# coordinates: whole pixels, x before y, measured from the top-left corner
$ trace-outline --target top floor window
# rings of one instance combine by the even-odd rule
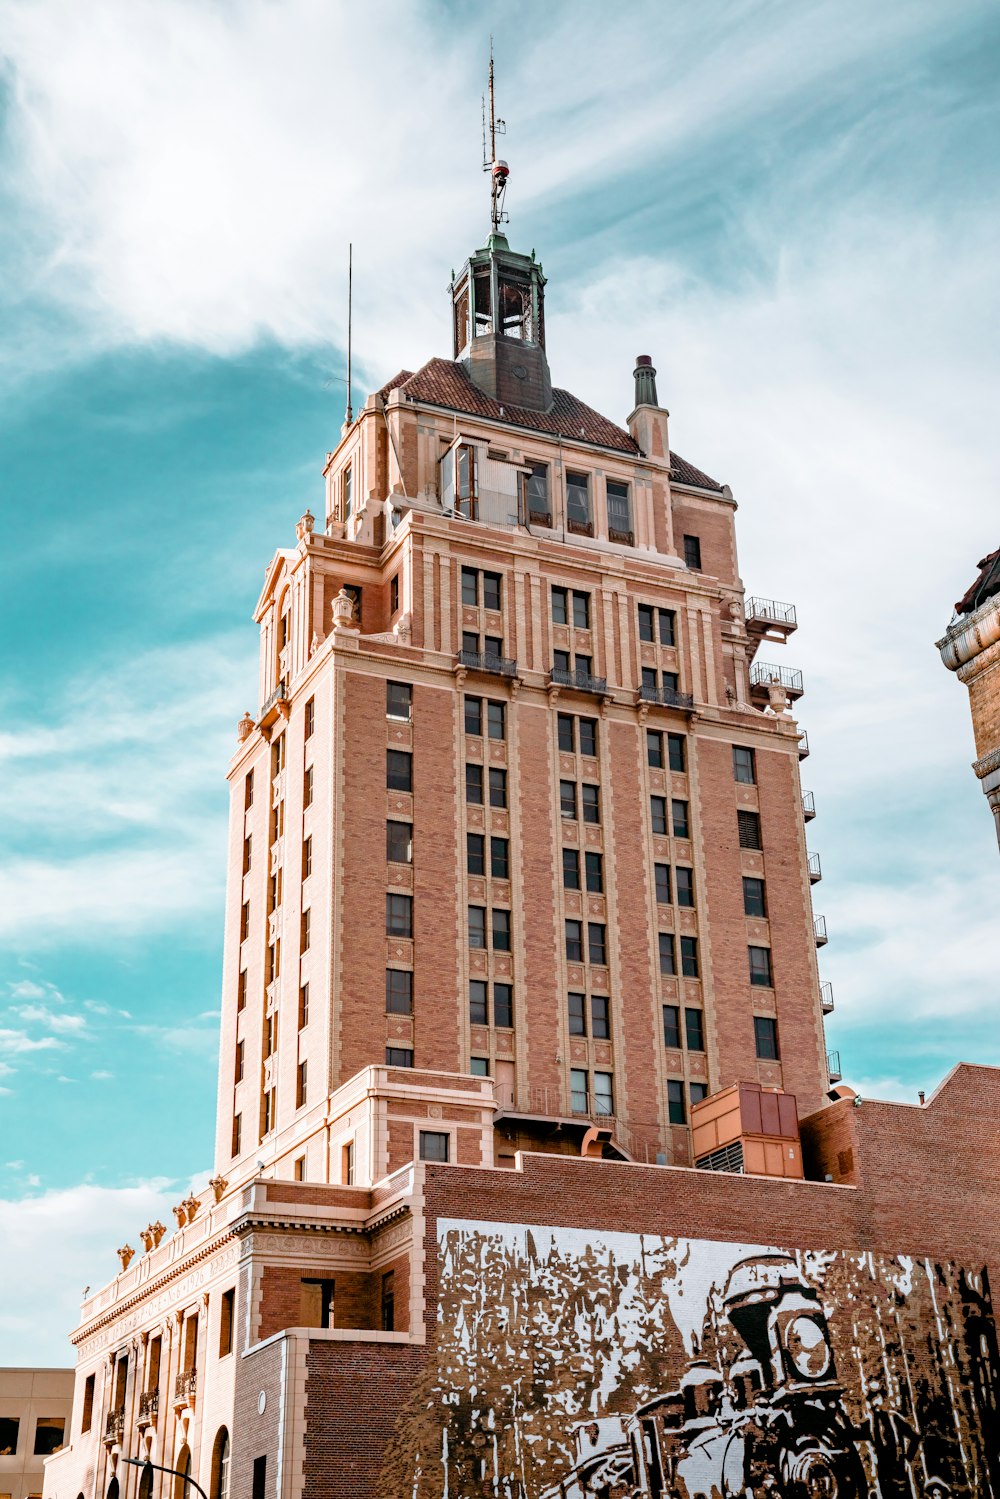
[[[524,513],[527,523],[551,526],[552,519],[549,489],[548,465],[535,463],[530,465],[529,472],[522,476],[522,492]]]
[[[458,513],[469,519],[478,519],[477,452],[471,445],[461,444],[455,451],[455,507]]]
[[[500,612],[502,605],[502,574],[493,572],[484,572],[468,567],[463,567],[461,571],[461,594],[463,606],[479,607],[481,603],[485,609]]]
[[[386,686],[386,717],[408,722],[411,718],[412,706],[412,689],[411,684],[387,681]]]
[[[352,465],[348,465],[345,469],[342,476],[343,496],[343,514],[345,522],[351,518],[353,507],[353,470]]]
[[[702,563],[700,537],[693,535],[684,535],[683,541],[684,547],[684,559],[687,567],[698,571],[702,570]]]
[[[566,476],[567,529],[571,532],[588,536],[593,536],[593,527],[589,481],[589,475],[570,471]]]
[[[628,484],[609,480],[606,484],[609,540],[616,542],[631,545],[635,542],[632,526],[629,490]]]
[[[654,643],[658,640],[660,645],[671,647],[676,645],[676,614],[674,610],[660,608],[640,603],[638,609],[639,641]]]
[[[586,592],[558,587],[553,587],[551,591],[552,615],[553,622],[557,624],[572,624],[574,628],[588,630],[590,626],[590,595]]]
[[[755,757],[753,748],[733,745],[733,762],[734,778],[738,783],[755,784]]]

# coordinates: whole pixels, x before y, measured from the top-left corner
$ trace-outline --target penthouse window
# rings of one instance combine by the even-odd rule
[[[732,752],[734,778],[736,782],[746,784],[755,784],[755,754],[752,748],[733,745]]]
[[[414,1068],[414,1054],[411,1048],[387,1046],[385,1051],[386,1065],[401,1068]]]
[[[698,571],[702,570],[702,559],[700,538],[695,535],[685,535],[683,539],[685,565],[690,569]]]
[[[609,541],[630,545],[634,545],[634,535],[632,525],[629,487],[627,483],[608,480],[606,486]]]
[[[386,906],[386,935],[400,938],[413,938],[413,901],[411,896],[392,893],[387,893],[385,898]]]
[[[412,792],[412,755],[408,752],[389,748],[386,752],[386,783],[387,789],[405,792]]]
[[[409,1015],[413,1014],[413,973],[407,970],[386,969],[385,976],[386,1013]]]
[[[587,474],[569,471],[566,475],[566,494],[567,530],[572,533],[590,536],[594,535],[589,479]]]
[[[549,493],[549,476],[548,465],[533,463],[529,467],[529,472],[522,475],[522,496],[523,510],[528,523],[551,527],[552,521],[551,503]]]
[[[387,681],[386,686],[386,716],[391,719],[401,721],[410,721],[412,714],[412,689],[411,684]]]
[[[454,456],[455,470],[455,508],[458,513],[468,519],[478,519],[478,455],[475,448],[467,444],[460,444],[455,450]]]
[[[343,515],[345,522],[350,519],[353,509],[353,474],[352,465],[347,465],[344,470],[342,476],[342,493]]]

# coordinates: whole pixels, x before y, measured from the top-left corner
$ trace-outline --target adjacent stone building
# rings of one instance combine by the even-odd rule
[[[60,1449],[68,1438],[74,1387],[74,1374],[71,1368],[8,1368],[0,1368],[0,1499],[41,1499],[43,1488],[43,1469],[46,1458]]]

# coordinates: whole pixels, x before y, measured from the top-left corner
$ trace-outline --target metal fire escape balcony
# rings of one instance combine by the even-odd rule
[[[693,710],[694,703],[693,694],[685,693],[673,688],[648,684],[642,684],[639,689],[637,702],[642,702],[680,709],[689,712]]]
[[[798,756],[800,761],[809,756],[810,750],[807,731],[803,731],[799,734],[798,745]]]
[[[141,1393],[139,1399],[138,1420],[137,1424],[141,1426],[155,1424],[159,1413],[159,1389],[151,1389]]]
[[[559,668],[551,668],[549,675],[550,685],[602,697],[608,696],[606,678],[594,676],[590,672],[580,669],[567,670]]]
[[[797,619],[795,606],[777,601],[752,596],[745,603],[745,624],[750,643],[751,661],[761,642],[765,640],[776,643],[784,643],[797,628]]]
[[[842,1076],[840,1056],[839,1050],[827,1052],[827,1065],[829,1078],[831,1085],[842,1080]]]
[[[825,916],[819,915],[814,918],[813,924],[816,947],[819,948],[826,945],[828,941],[828,937]]]
[[[276,720],[287,703],[287,683],[283,678],[261,706],[258,719],[258,725],[262,728],[266,728]]]
[[[461,650],[456,653],[456,664],[465,670],[485,674],[513,678],[517,676],[517,660],[496,655],[490,652],[474,652]]]
[[[120,1445],[124,1437],[125,1427],[125,1410],[123,1406],[109,1412],[106,1419],[105,1432],[105,1442]]]
[[[769,684],[776,681],[785,691],[790,700],[795,701],[803,695],[804,687],[801,670],[763,662],[755,662],[750,669],[750,698],[757,706],[766,707],[769,701]]]
[[[806,823],[810,821],[817,816],[814,793],[810,791],[802,791],[802,800],[803,818]]]
[[[832,1013],[835,1007],[832,982],[825,981],[820,984],[821,1007],[824,1015]]]
[[[818,853],[808,853],[808,871],[810,883],[815,884],[819,882],[822,878],[822,873],[820,859]]]
[[[175,1378],[174,1403],[175,1407],[194,1404],[197,1386],[197,1372],[195,1368],[180,1372]]]

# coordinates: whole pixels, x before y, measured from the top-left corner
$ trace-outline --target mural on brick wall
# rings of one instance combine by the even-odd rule
[[[786,1250],[703,1240],[444,1220],[439,1223],[439,1311],[436,1350],[387,1455],[379,1494],[387,1499],[664,1499],[923,1499],[1000,1499],[1000,1359],[986,1271],[908,1257],[843,1251]]]

